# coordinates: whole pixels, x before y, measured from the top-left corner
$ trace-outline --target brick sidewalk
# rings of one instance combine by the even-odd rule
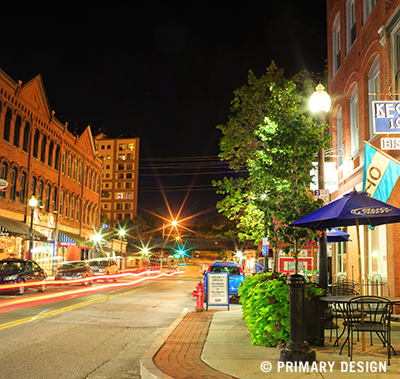
[[[161,371],[170,376],[177,379],[195,379],[199,378],[234,379],[238,379],[233,376],[222,373],[210,367],[201,360],[201,355],[213,314],[217,311],[214,310],[204,312],[191,312],[187,314],[166,340],[165,343],[157,353],[153,359],[155,364]]]

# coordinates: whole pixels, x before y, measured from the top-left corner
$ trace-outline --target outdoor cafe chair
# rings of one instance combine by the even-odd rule
[[[349,300],[346,305],[345,310],[346,314],[345,315],[348,332],[348,336],[347,340],[350,359],[352,361],[353,351],[353,332],[370,332],[371,336],[371,346],[372,344],[372,334],[375,333],[387,349],[388,365],[390,364],[391,349],[396,354],[390,343],[391,337],[390,317],[392,309],[390,301],[382,297],[372,296],[359,296]]]

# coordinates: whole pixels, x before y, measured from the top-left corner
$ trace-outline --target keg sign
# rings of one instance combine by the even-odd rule
[[[229,272],[210,272],[205,275],[207,275],[207,280],[206,303],[206,308],[207,310],[209,305],[216,306],[227,306],[229,311]]]
[[[0,192],[4,192],[7,186],[8,186],[8,182],[6,180],[2,179],[0,179]]]

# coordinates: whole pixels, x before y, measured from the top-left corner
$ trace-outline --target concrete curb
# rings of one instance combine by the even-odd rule
[[[188,312],[187,310],[186,312],[182,312],[179,316],[168,328],[156,341],[145,354],[141,357],[140,364],[140,374],[142,379],[175,379],[170,376],[162,372],[154,363],[153,358],[164,344],[167,339],[184,318]]]

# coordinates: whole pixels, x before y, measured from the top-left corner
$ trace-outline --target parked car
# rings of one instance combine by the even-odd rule
[[[214,261],[208,268],[204,273],[203,282],[205,294],[207,287],[207,273],[212,272],[229,272],[229,296],[237,296],[239,287],[245,278],[245,274],[244,274],[242,266],[233,262],[229,261]]]
[[[90,266],[94,276],[113,276],[118,275],[118,266],[116,261],[112,258],[95,258],[97,259],[92,259],[85,261],[88,262]],[[112,279],[114,282],[118,282],[116,277]],[[102,280],[108,281],[106,277]],[[101,280],[102,279],[95,279],[97,280]]]
[[[78,283],[86,286],[93,284],[92,278],[93,274],[90,266],[88,262],[82,261],[72,261],[68,262],[64,262],[56,271],[55,276],[55,280],[63,281],[67,281],[83,279]]]
[[[0,285],[6,284],[9,285],[13,284],[18,285],[9,290],[21,295],[25,292],[25,290],[31,286],[41,292],[45,292],[46,286],[45,279],[47,278],[47,274],[45,270],[40,267],[35,261],[24,259],[10,258],[8,259],[0,260]],[[5,291],[9,291],[6,288]]]

